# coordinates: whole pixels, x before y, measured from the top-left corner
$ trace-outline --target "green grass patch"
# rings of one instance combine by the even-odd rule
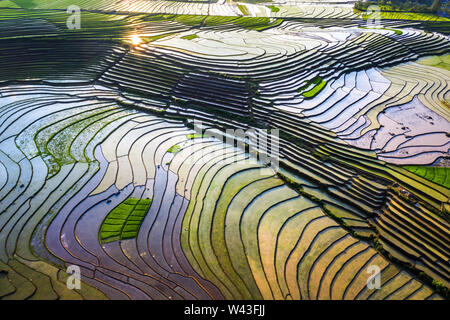
[[[194,134],[189,134],[185,136],[189,139],[202,138],[207,136],[202,134],[196,133]]]
[[[432,14],[428,13],[403,12],[384,12],[382,11],[377,14],[380,19],[391,20],[400,20],[423,21],[435,21],[446,22],[450,21],[450,19]],[[375,14],[367,14],[364,12],[359,11],[363,20],[371,19],[375,19]]]
[[[267,6],[271,11],[272,12],[277,12],[281,10],[277,7],[273,5],[269,5]]]
[[[417,61],[417,63],[424,65],[430,66],[437,67],[450,71],[450,55],[445,55],[441,56],[431,56],[422,58]],[[446,107],[448,104],[444,99],[443,103]]]
[[[91,131],[94,136],[99,128],[96,129],[95,124],[100,125],[101,128],[109,123],[109,117],[115,114],[117,110],[114,106],[104,106],[91,110],[82,112],[78,114],[71,114],[71,116],[41,128],[36,132],[33,138],[39,154],[49,169],[48,179],[58,173],[62,166],[76,162],[75,158],[71,155],[71,150],[73,143],[81,133],[87,130]],[[18,138],[19,147],[25,146],[27,141],[22,138]],[[76,148],[85,150],[86,145],[77,145]],[[83,161],[89,162],[90,161],[86,156]]]
[[[178,152],[181,148],[178,144],[177,144],[173,146],[168,149],[167,152],[174,153],[174,154]]]
[[[233,23],[244,28],[257,31],[261,31],[268,28],[277,26],[283,22],[282,18],[274,20],[276,21],[270,22],[270,18],[258,18],[244,17],[240,17]]]
[[[154,15],[148,16],[140,19],[147,21],[157,21],[161,20],[170,21],[174,21],[190,26],[216,26],[230,24],[239,26],[247,29],[259,31],[271,27],[276,26],[282,23],[283,19],[276,19],[271,21],[271,18],[265,17],[240,17],[214,16],[190,15],[159,15]],[[248,12],[247,8],[243,6],[247,11]]]
[[[186,35],[181,37],[181,39],[191,40],[199,37],[195,34],[189,34],[191,35]]]
[[[143,36],[142,41],[146,43],[155,41],[161,39],[165,38],[174,34],[175,33],[164,33],[166,34],[162,34],[148,37],[144,37]]]
[[[326,81],[323,81],[321,82],[315,86],[310,90],[302,93],[302,95],[306,98],[312,98],[316,95],[325,87],[326,83]]]
[[[100,243],[106,243],[118,240],[136,238],[142,223],[150,207],[152,200],[150,199],[143,199],[129,198],[122,202],[109,213],[100,227],[99,236]]]
[[[241,11],[243,15],[249,15],[249,12],[246,6],[241,4],[238,4],[237,6],[240,11]]]
[[[12,0],[10,1],[4,1],[7,2],[12,2],[16,4],[18,6],[22,8],[28,9],[29,8],[33,8],[37,5],[36,4],[34,0]],[[0,3],[3,2],[2,0]]]
[[[309,80],[301,87],[298,90],[304,97],[309,99],[312,98],[320,92],[325,86],[327,82],[320,77],[321,76],[317,76],[310,80]],[[308,89],[312,86],[314,86],[310,89]]]
[[[394,34],[401,35],[404,33],[400,30],[396,29],[391,29],[385,28],[385,30],[393,31],[396,33]]]
[[[174,16],[173,20],[178,22],[181,23],[192,26],[197,26],[201,24],[205,18],[207,16],[195,15],[177,15],[175,16]]]
[[[422,177],[437,184],[445,187],[450,188],[450,167],[442,167],[420,166],[404,166],[405,169]]]
[[[0,1],[0,8],[21,8],[20,6],[13,2],[9,0],[5,0],[7,1]]]

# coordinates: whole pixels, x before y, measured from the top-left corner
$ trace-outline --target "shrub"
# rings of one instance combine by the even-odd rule
[[[186,35],[181,37],[181,39],[184,39],[191,40],[199,37],[195,34],[189,34],[191,35]]]
[[[298,89],[298,92],[302,92],[301,94],[306,98],[308,99],[312,98],[320,92],[325,86],[327,82],[320,77],[321,76],[316,76],[316,77],[310,80],[304,85]],[[315,87],[313,87],[307,91],[303,92],[301,91],[303,91],[309,88],[313,83]]]
[[[175,153],[174,154],[178,152],[181,148],[178,144],[177,144],[173,146],[168,149],[167,152],[171,153]]]
[[[278,12],[280,9],[277,7],[273,5],[268,5],[270,6],[266,6],[271,9],[271,12]]]

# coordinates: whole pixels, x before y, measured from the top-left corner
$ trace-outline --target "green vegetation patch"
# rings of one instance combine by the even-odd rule
[[[185,136],[189,139],[202,138],[209,136],[207,135],[197,133],[193,134],[189,134]]]
[[[273,5],[269,5],[267,6],[271,11],[272,12],[277,12],[281,10],[277,7]]]
[[[304,97],[308,99],[312,98],[320,92],[325,86],[327,82],[327,81],[323,80],[320,76],[317,76],[312,79],[307,81],[307,83],[298,89],[298,93],[299,91]],[[311,88],[312,89],[306,90],[311,87],[311,85],[315,85]]]
[[[427,13],[438,14],[440,10],[448,13],[448,5],[446,4],[442,5],[443,0],[417,0],[413,1],[407,0],[393,0],[389,1],[385,0],[374,0],[370,1],[357,1],[354,5],[354,9],[361,11],[365,11],[371,6],[375,5],[379,7],[381,12],[397,12],[420,13]]]
[[[403,20],[424,21],[450,21],[450,19],[443,17],[437,16],[433,14],[425,13],[402,12],[401,12],[381,12],[380,14],[382,19],[395,20]],[[364,15],[363,18],[364,20]]]
[[[74,163],[78,161],[87,162],[91,161],[84,152],[89,140],[82,144],[79,140],[77,145],[73,145],[75,141],[83,132],[87,135],[95,136],[98,131],[113,121],[114,117],[118,117],[117,108],[113,105],[109,105],[71,115],[71,116],[42,127],[36,133],[33,139],[40,155],[47,166],[49,170],[49,178],[58,173],[63,165]],[[72,154],[73,148],[83,149],[84,159],[75,159]],[[18,138],[19,148],[26,145],[28,137]]]
[[[441,56],[432,56],[423,58],[418,60],[417,63],[424,65],[430,66],[437,67],[450,71],[450,55],[445,55]],[[443,101],[444,105],[446,105],[445,101]]]
[[[5,1],[8,2],[12,2],[16,4],[19,7],[27,9],[29,8],[33,8],[37,5],[34,0],[12,0],[10,1]]]
[[[20,6],[13,2],[9,0],[4,0],[6,1],[0,1],[0,8],[20,8]]]
[[[372,19],[396,20],[424,21],[445,22],[450,21],[447,17],[442,17],[429,13],[404,12],[388,12],[382,11],[378,13],[374,13],[368,14],[364,11],[355,10],[356,14],[360,13],[363,20]]]
[[[428,180],[445,187],[450,188],[450,167],[442,167],[420,166],[404,166],[405,169],[418,175]]]
[[[167,152],[174,153],[174,154],[178,152],[181,148],[178,144],[177,144],[173,146],[168,149]]]
[[[400,30],[394,29],[390,29],[386,28],[386,30],[394,31],[396,33],[394,34],[401,35],[404,33]]]
[[[129,239],[136,238],[142,223],[150,207],[152,200],[150,199],[146,199],[128,198],[112,210],[107,216],[100,227],[99,236],[100,243],[106,243],[118,240]]]
[[[263,17],[259,18],[249,17],[241,17],[234,20],[233,23],[241,27],[252,30],[261,31],[265,29],[277,26],[283,22],[283,20],[281,19],[277,19],[271,22],[271,18]]]
[[[186,35],[181,37],[181,39],[191,40],[199,37],[197,36],[199,35],[193,34],[189,34],[191,35]]]
[[[170,19],[176,21],[178,21],[177,22],[192,26],[196,26],[201,25],[206,16],[198,15],[175,15]]]
[[[155,41],[161,39],[165,38],[174,34],[176,33],[164,33],[166,34],[162,34],[153,36],[146,37],[142,37],[143,42],[147,43]]]
[[[276,19],[271,21],[271,18],[265,17],[243,17],[211,16],[189,15],[155,15],[145,18],[153,21],[163,19],[169,21],[174,21],[190,26],[204,26],[208,27],[215,26],[230,24],[239,26],[246,29],[260,31],[272,27],[277,26],[284,21],[281,19]]]
[[[401,35],[404,33],[400,30],[396,29],[385,28],[381,28],[382,30],[386,30],[395,32],[396,35]],[[379,27],[378,29],[380,29]]]
[[[243,15],[249,15],[249,12],[246,6],[241,4],[238,4],[237,6],[240,11],[241,11]]]

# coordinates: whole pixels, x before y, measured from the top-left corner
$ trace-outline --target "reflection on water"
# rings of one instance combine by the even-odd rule
[[[133,35],[132,34],[131,39],[132,44],[136,46],[143,42],[141,38],[137,35]]]

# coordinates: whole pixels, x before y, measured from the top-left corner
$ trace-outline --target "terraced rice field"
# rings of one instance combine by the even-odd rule
[[[309,1],[253,3],[226,1],[81,1],[0,0],[0,299],[139,299],[272,299],[277,300],[448,299],[450,283],[450,161],[450,45],[447,19],[427,16],[401,17],[394,15],[381,20],[381,28],[369,28],[363,15],[352,10],[353,1]],[[269,166],[246,148],[251,138],[234,141],[219,139],[239,130],[260,137],[278,132],[276,155],[280,167]],[[81,29],[67,29],[68,5],[80,6]],[[81,268],[81,288],[73,290],[66,285],[70,265]],[[369,287],[370,267],[377,266],[380,288]],[[198,132],[198,120],[208,132]]]

